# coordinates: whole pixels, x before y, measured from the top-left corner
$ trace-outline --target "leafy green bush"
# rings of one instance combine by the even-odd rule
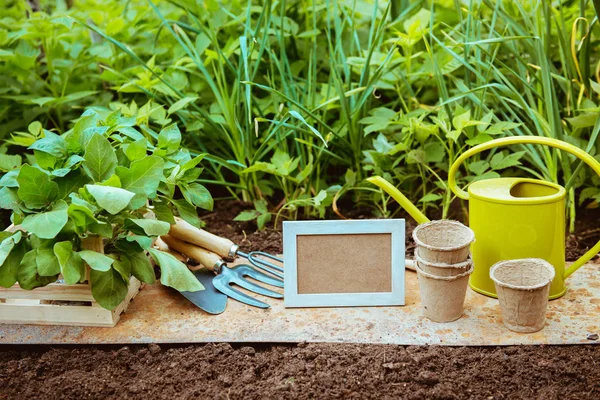
[[[448,168],[465,148],[505,135],[540,135],[565,140],[593,154],[598,154],[599,63],[597,18],[591,2],[507,1],[474,0],[467,2],[436,1],[314,0],[223,2],[193,0],[110,2],[111,6],[92,0],[77,0],[71,10],[50,10],[51,14],[14,12],[0,22],[8,31],[7,40],[0,40],[0,69],[8,79],[31,83],[6,86],[6,113],[0,113],[0,127],[9,133],[23,128],[36,114],[61,132],[70,127],[68,121],[78,109],[89,104],[125,110],[152,100],[158,120],[180,122],[186,147],[207,155],[209,177],[201,182],[222,185],[232,197],[254,202],[257,211],[240,215],[238,219],[256,219],[260,227],[281,217],[321,217],[339,198],[351,196],[354,203],[375,208],[377,214],[390,216],[389,198],[363,180],[372,173],[383,175],[424,208],[439,207],[444,218],[455,198],[445,185]],[[581,203],[600,200],[600,182],[572,158],[553,149],[525,146],[495,151],[469,160],[463,183],[500,175],[528,175],[567,184],[572,224],[578,192]],[[46,57],[42,54],[54,54],[31,19],[52,23],[58,57]],[[35,79],[18,69],[20,49],[27,46],[41,53],[27,61]],[[75,65],[86,74],[56,73],[48,80],[47,70],[60,71],[64,65]],[[98,91],[69,104],[63,96],[80,96],[87,91]],[[80,45],[80,52],[71,51],[69,45]]]
[[[181,135],[176,124],[170,124],[157,133],[144,123],[149,117],[146,113],[152,106],[150,102],[147,107],[142,107],[137,115],[122,115],[119,110],[108,113],[91,109],[83,113],[72,128],[60,136],[41,128],[40,123],[31,123],[28,134],[20,134],[18,144],[28,143],[34,154],[26,156],[27,162],[3,175],[0,181],[0,208],[12,210],[11,220],[27,232],[2,232],[0,247],[0,286],[9,287],[18,282],[21,288],[29,290],[56,281],[60,274],[67,284],[89,280],[94,298],[105,308],[112,309],[121,303],[127,294],[130,276],[150,284],[155,281],[154,271],[145,252],[150,254],[161,268],[161,283],[183,291],[203,290],[201,286],[185,265],[169,254],[151,248],[153,238],[168,233],[176,213],[194,225],[199,225],[196,207],[212,209],[213,201],[209,192],[197,180],[203,170],[197,167],[204,155],[192,157],[188,151],[180,147]],[[95,236],[104,239],[104,254],[85,248],[82,243]],[[155,213],[156,219],[145,218],[149,211]],[[84,261],[92,270],[87,278]]]

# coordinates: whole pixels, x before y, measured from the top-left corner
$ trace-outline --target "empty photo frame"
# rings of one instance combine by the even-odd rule
[[[283,223],[284,276],[284,303],[286,307],[383,306],[405,305],[405,221],[401,219],[389,219],[387,220],[297,221]]]

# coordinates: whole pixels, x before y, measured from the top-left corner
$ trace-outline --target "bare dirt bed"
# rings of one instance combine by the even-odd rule
[[[6,351],[0,354],[0,399],[164,399],[215,398],[219,399],[316,398],[493,399],[600,399],[600,346],[471,348],[427,347],[376,345],[299,344],[295,346],[243,347],[232,348],[229,344],[222,343],[163,349],[158,345],[112,348],[42,349],[35,351]]]
[[[337,344],[253,345],[233,346],[222,343],[207,345],[99,347],[0,346],[0,399],[168,399],[191,398],[247,399],[282,398],[376,398],[428,399],[600,399],[600,345],[577,346],[463,347],[368,345]],[[281,233],[275,230],[256,232],[253,223],[232,223],[231,219],[243,208],[242,204],[221,202],[216,212],[202,216],[213,232],[229,237],[245,249],[259,249],[276,253],[281,252]],[[573,259],[592,245],[600,235],[600,212],[593,210],[580,213],[577,234],[567,238],[567,259]],[[409,231],[415,226],[408,220]],[[411,251],[412,244],[409,239],[407,249]]]

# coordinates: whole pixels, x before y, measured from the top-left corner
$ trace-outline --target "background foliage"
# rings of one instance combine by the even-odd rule
[[[176,121],[182,126],[184,144],[194,153],[207,153],[207,175],[199,182],[222,187],[221,195],[254,202],[256,210],[241,214],[238,219],[256,219],[260,227],[280,218],[321,217],[347,200],[371,208],[377,215],[391,215],[389,198],[363,180],[371,174],[383,175],[424,208],[439,208],[446,217],[454,198],[446,186],[446,170],[463,149],[504,135],[540,135],[568,141],[593,154],[598,154],[600,73],[597,18],[591,1],[515,1],[463,0],[411,1],[339,0],[221,1],[209,0],[41,1],[36,11],[25,1],[10,0],[0,13],[0,135],[9,140],[5,152],[13,152],[14,137],[36,119],[57,133],[67,131],[84,108],[120,110],[126,117],[151,112],[157,131]],[[526,146],[494,151],[469,161],[462,183],[500,175],[527,175],[567,184],[572,224],[577,203],[595,207],[600,199],[600,180],[569,156],[551,149]],[[11,156],[2,157],[0,169],[11,170]]]

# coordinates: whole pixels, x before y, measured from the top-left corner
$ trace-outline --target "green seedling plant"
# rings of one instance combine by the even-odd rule
[[[598,151],[600,81],[597,15],[590,1],[571,2],[470,0],[461,2],[431,1],[315,0],[216,2],[132,0],[127,2],[88,0],[68,2],[41,1],[42,11],[31,11],[25,2],[10,2],[0,21],[0,136],[12,134],[9,144],[39,138],[39,126],[26,133],[29,123],[38,118],[46,128],[64,132],[85,106],[133,111],[133,104],[152,104],[157,121],[179,123],[183,144],[197,154],[206,154],[206,174],[195,183],[223,186],[231,197],[254,203],[253,219],[274,224],[278,218],[319,217],[328,213],[335,198],[350,197],[355,204],[373,208],[378,215],[392,215],[389,199],[363,180],[371,174],[383,175],[425,210],[438,208],[448,217],[455,199],[446,186],[448,167],[464,149],[494,138],[513,135],[540,135],[567,141],[595,155]],[[599,182],[581,163],[557,150],[534,146],[514,146],[472,158],[462,172],[464,186],[474,179],[520,174],[565,184],[568,191],[570,229],[574,229],[576,204],[598,206]],[[7,171],[16,160],[5,157],[0,169]],[[1,148],[0,154],[11,153],[15,147]],[[356,178],[345,180],[346,170]],[[508,160],[502,164],[499,153]]]
[[[156,133],[148,124],[149,117],[144,114],[142,107],[139,115],[123,115],[120,110],[89,110],[83,113],[71,129],[60,136],[42,128],[38,122],[29,126],[32,142],[27,148],[34,154],[27,154],[23,164],[5,173],[0,180],[0,207],[11,211],[11,222],[23,229],[13,233],[5,231],[0,234],[0,286],[9,287],[16,283],[23,289],[30,290],[63,279],[68,285],[89,280],[94,298],[103,307],[114,310],[125,298],[131,276],[147,283],[154,283],[155,277],[148,253],[161,269],[161,283],[181,291],[203,291],[202,286],[185,265],[169,254],[152,248],[153,239],[168,232],[176,214],[194,225],[200,224],[195,207],[212,209],[213,200],[207,189],[197,181],[202,171],[198,166],[204,155],[192,157],[187,149],[181,147],[181,134],[176,124],[168,124]],[[104,243],[104,252],[84,247],[84,242],[99,237]],[[23,133],[19,139],[24,140],[28,135]],[[4,165],[6,155],[0,155]],[[88,277],[86,265],[90,268]]]

